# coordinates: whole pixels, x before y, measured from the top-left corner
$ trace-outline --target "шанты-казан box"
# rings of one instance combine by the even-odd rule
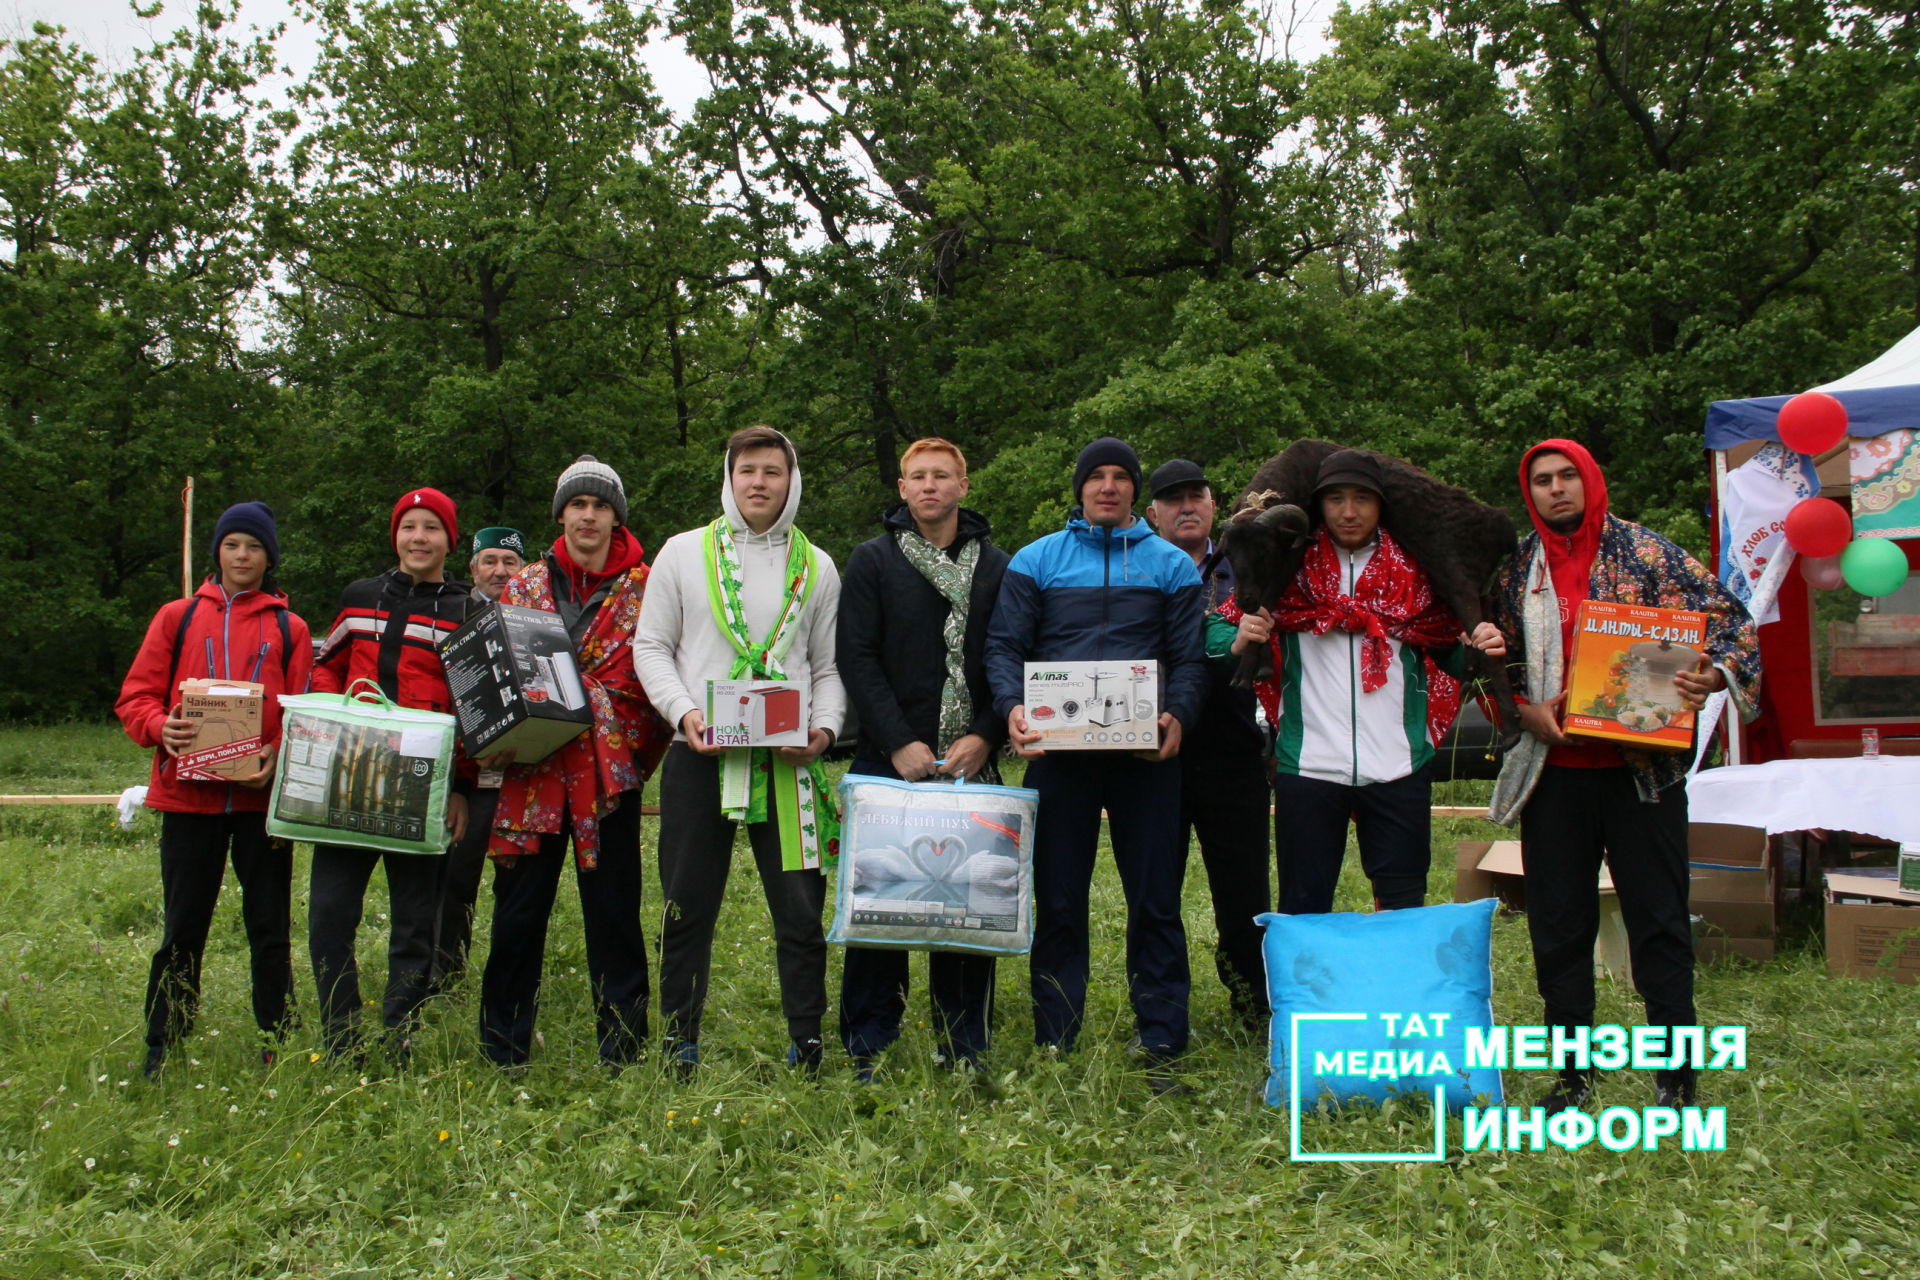
[[[1564,729],[1566,735],[1659,750],[1686,750],[1692,746],[1695,713],[1687,708],[1673,681],[1674,674],[1705,664],[1705,613],[1589,600],[1581,602],[1576,615],[1572,655],[1568,661]]]

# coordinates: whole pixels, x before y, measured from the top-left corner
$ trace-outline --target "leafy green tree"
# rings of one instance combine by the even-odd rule
[[[1834,376],[1910,325],[1914,286],[1913,15],[1805,0],[1726,2],[1405,0],[1344,12],[1334,25],[1339,48],[1315,76],[1315,110],[1347,137],[1373,137],[1380,166],[1396,179],[1398,265],[1423,326],[1443,332],[1467,394],[1457,408],[1488,459],[1508,469],[1524,444],[1554,434],[1582,439],[1606,466],[1619,509],[1661,525],[1698,547],[1704,539],[1695,513],[1705,490],[1698,432],[1709,399],[1790,391]],[[1910,108],[1901,119],[1886,109],[1890,93]]]
[[[375,5],[326,0],[311,11],[323,35],[318,67],[299,96],[311,123],[292,151],[294,181],[274,226],[289,265],[276,314],[312,483],[301,516],[332,539],[314,564],[313,589],[326,593],[386,557],[384,511],[407,485],[434,484],[463,502],[466,525],[503,521],[544,532],[553,479],[576,454],[590,452],[622,470],[643,513],[655,456],[682,441],[709,399],[702,325],[713,315],[724,332],[737,277],[729,238],[711,233],[671,151],[665,116],[639,56],[650,22],[615,2],[584,15],[562,0],[403,0]]]
[[[702,104],[692,142],[748,195],[775,271],[768,290],[791,336],[763,365],[765,397],[816,444],[857,535],[890,493],[897,450],[917,434],[945,434],[984,462],[976,492],[1013,542],[1054,526],[1067,503],[1065,468],[1041,474],[1102,426],[1151,409],[1156,430],[1204,457],[1276,448],[1284,406],[1249,417],[1133,396],[1125,413],[1102,393],[1114,378],[1140,376],[1198,315],[1226,298],[1242,316],[1292,299],[1309,264],[1379,262],[1378,223],[1356,202],[1348,165],[1299,146],[1301,69],[1272,56],[1250,11],[1233,5],[1093,0],[1089,3],[738,5],[706,0],[683,7],[677,24],[717,86]]]
[[[242,349],[244,307],[267,266],[250,232],[274,134],[252,111],[248,95],[269,64],[268,45],[223,34],[232,12],[208,4],[188,27],[140,54],[129,69],[110,76],[57,29],[39,25],[0,59],[0,419],[0,502],[10,514],[0,531],[0,555],[20,570],[8,603],[12,657],[0,679],[0,715],[58,716],[107,707],[153,608],[181,590],[179,490],[186,474],[199,478],[203,504],[254,497],[268,389],[246,369]],[[205,523],[194,541],[196,571],[206,570]]]

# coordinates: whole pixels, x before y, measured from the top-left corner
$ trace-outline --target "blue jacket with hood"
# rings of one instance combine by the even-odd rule
[[[1095,527],[1074,507],[1063,530],[1039,539],[1016,552],[1005,573],[986,643],[986,668],[996,711],[1003,720],[1024,698],[1024,662],[1155,658],[1162,664],[1162,709],[1173,714],[1185,732],[1196,724],[1206,697],[1208,675],[1201,628],[1202,585],[1192,559],[1137,518],[1123,528]]]

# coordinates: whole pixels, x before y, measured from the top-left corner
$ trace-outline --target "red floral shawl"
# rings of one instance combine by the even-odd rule
[[[638,622],[648,568],[635,557],[635,564],[617,579],[575,652],[593,712],[593,727],[538,764],[507,767],[496,812],[488,854],[503,863],[536,851],[540,837],[560,832],[563,813],[569,816],[578,868],[591,871],[597,864],[600,821],[624,792],[637,790],[654,771],[673,734],[647,700],[633,666],[631,640]],[[508,584],[501,602],[557,612],[547,560],[530,565]]]
[[[1361,636],[1362,691],[1372,692],[1385,686],[1393,650],[1389,638],[1420,650],[1428,683],[1427,727],[1431,743],[1440,744],[1457,716],[1461,700],[1461,682],[1438,665],[1431,651],[1457,644],[1462,626],[1434,597],[1427,576],[1382,527],[1374,553],[1355,582],[1355,595],[1343,593],[1340,555],[1324,525],[1308,548],[1300,572],[1273,609],[1275,632],[1270,644],[1273,668],[1271,679],[1256,682],[1256,692],[1271,722],[1277,724],[1284,652],[1278,636],[1284,632],[1309,632],[1321,636],[1336,628]],[[1231,599],[1218,612],[1236,624],[1243,613]]]

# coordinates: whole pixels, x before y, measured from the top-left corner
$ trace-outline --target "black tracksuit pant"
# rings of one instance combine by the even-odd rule
[[[1187,1049],[1190,976],[1180,905],[1184,858],[1179,846],[1180,768],[1177,760],[1148,762],[1120,752],[1052,752],[1033,761],[1025,778],[1040,794],[1035,846],[1036,931],[1030,964],[1036,1043],[1071,1049],[1081,1027],[1090,971],[1089,899],[1103,809],[1108,819],[1115,862],[1127,900],[1126,969],[1140,1043],[1151,1056],[1172,1056]]]
[[[1379,910],[1419,907],[1424,903],[1431,852],[1431,767],[1422,767],[1404,778],[1358,786],[1284,773],[1274,778],[1275,811],[1274,820],[1281,914],[1315,914],[1331,912],[1347,842],[1348,820],[1352,819],[1363,868],[1372,885]]]
[[[1209,889],[1216,935],[1215,964],[1235,1017],[1244,1024],[1264,1031],[1268,1009],[1260,928],[1252,922],[1255,915],[1271,909],[1273,901],[1269,873],[1268,772],[1258,750],[1226,756],[1181,753],[1182,828],[1179,841],[1183,855],[1196,834]]]
[[[389,893],[388,977],[383,1002],[383,1025],[391,1032],[406,1033],[428,995],[445,854],[409,854],[317,843],[313,853],[309,908],[309,943],[326,1046],[332,1054],[350,1051],[357,1034],[361,995],[355,950],[356,934],[363,917],[366,890],[374,868],[384,861]]]
[[[1625,767],[1593,769],[1546,765],[1523,811],[1521,831],[1528,924],[1547,1025],[1591,1027],[1596,1009],[1593,953],[1599,925],[1598,876],[1603,857],[1610,868],[1628,937],[1634,984],[1645,1001],[1649,1026],[1696,1025],[1693,991],[1694,958],[1688,904],[1690,881],[1687,846],[1688,811],[1684,784],[1669,785],[1652,805],[1639,800],[1631,771]],[[1662,1073],[1662,1078],[1690,1077],[1690,1071]]]
[[[840,1007],[840,1040],[850,1055],[859,1058],[877,1054],[898,1039],[909,986],[911,952],[849,945],[845,951]],[[928,984],[936,1033],[943,1052],[951,1059],[977,1060],[988,1048],[996,967],[995,956],[936,951],[928,953]],[[848,773],[893,778],[899,776],[888,762],[862,758],[851,765]]]
[[[648,1032],[649,966],[640,915],[643,882],[640,849],[642,791],[623,792],[616,807],[600,820],[598,862],[593,870],[577,872],[590,983],[595,1003],[598,1051],[603,1062],[624,1063],[638,1060]],[[496,1065],[511,1066],[527,1062],[532,1048],[548,926],[562,871],[568,862],[569,816],[563,812],[560,832],[542,837],[536,853],[517,857],[496,869],[490,952],[482,978],[480,1023],[482,1050]]]
[[[732,860],[736,824],[720,812],[720,761],[677,742],[669,748],[661,772],[660,872],[665,911],[661,930],[660,999],[669,1039],[697,1043],[710,979],[713,941]],[[777,823],[771,804],[768,821],[747,824],[747,833],[772,921],[783,1012],[791,1040],[820,1038],[825,1008],[826,946],[822,924],[826,880],[821,870],[783,870]]]
[[[290,941],[291,843],[267,836],[264,812],[210,813],[162,812],[160,846],[164,920],[162,940],[152,959],[145,1001],[146,1040],[150,1049],[164,1050],[180,1042],[191,1031],[200,995],[202,960],[229,856],[242,891],[242,916],[250,951],[253,1013],[257,1027],[268,1036],[279,1037],[287,1029],[293,998]]]
[[[460,977],[469,953],[478,892],[485,868],[493,820],[499,797],[498,787],[477,788],[469,797],[468,824],[464,837],[449,848],[443,869],[436,928],[432,979],[434,990],[442,989]]]

